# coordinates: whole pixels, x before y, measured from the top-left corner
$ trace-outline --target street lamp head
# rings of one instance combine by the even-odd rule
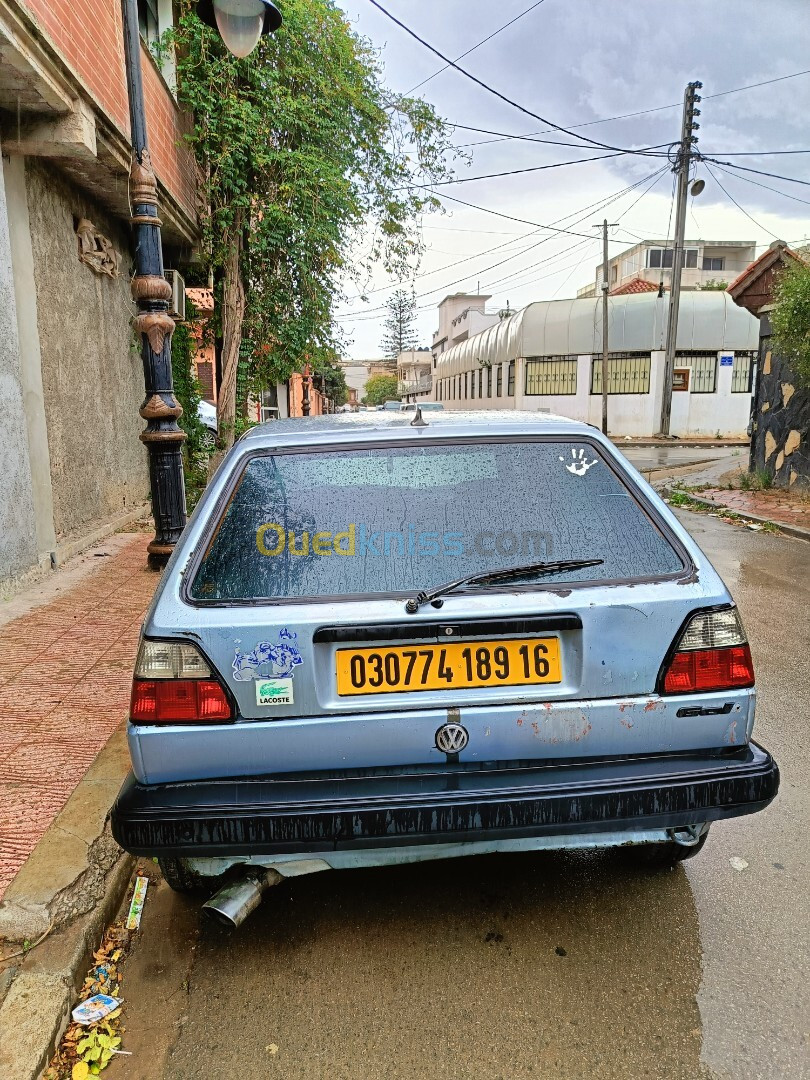
[[[198,0],[197,13],[201,21],[218,30],[228,50],[237,57],[243,58],[250,54],[257,44],[261,36],[273,32],[279,28],[282,22],[281,12],[270,0]]]

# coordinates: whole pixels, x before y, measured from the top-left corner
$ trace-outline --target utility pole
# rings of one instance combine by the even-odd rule
[[[601,387],[602,409],[601,429],[603,434],[607,435],[608,431],[608,368],[609,346],[609,305],[608,298],[609,294],[608,267],[609,260],[608,249],[608,222],[605,218],[602,225],[603,243],[603,259],[601,288],[602,294],[602,371]],[[592,226],[596,229],[600,226]]]
[[[695,106],[701,99],[697,92],[703,84],[698,81],[687,84],[684,97],[681,138],[673,169],[677,177],[677,193],[675,235],[673,249],[669,311],[668,316],[660,433],[669,437],[671,413],[673,380],[684,246],[686,208],[690,167],[693,156],[693,148],[698,139],[694,132],[700,126],[694,119],[701,114]]]

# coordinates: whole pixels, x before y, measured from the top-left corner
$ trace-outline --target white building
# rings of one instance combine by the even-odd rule
[[[510,409],[551,412],[597,425],[601,422],[601,299],[584,298],[533,303],[440,355],[435,366],[433,396],[449,410]],[[734,303],[725,291],[694,291],[681,295],[670,433],[680,436],[745,436],[750,416],[752,373],[758,342],[758,321]],[[650,436],[660,430],[668,301],[654,293],[610,297],[609,430],[614,435]]]
[[[498,322],[500,317],[499,312],[486,312],[485,306],[491,295],[458,293],[447,295],[438,306],[439,328],[433,335],[432,352],[435,361],[446,350],[471,337]]]
[[[756,243],[752,241],[697,241],[684,241],[684,262],[681,279],[681,290],[699,289],[709,282],[723,281],[727,284],[740,274],[756,257]],[[610,259],[608,266],[608,283],[612,292],[634,281],[641,281],[657,287],[662,280],[667,291],[670,286],[673,252],[672,241],[644,240]],[[602,261],[595,267],[594,282],[578,290],[578,298],[601,295]]]
[[[366,386],[369,379],[377,375],[396,375],[396,364],[382,358],[352,360],[348,358],[338,360],[343,370],[349,392],[354,391],[354,398],[359,402],[365,394]]]
[[[401,398],[405,401],[415,401],[427,399],[431,393],[432,385],[432,374],[433,358],[430,350],[426,348],[404,351],[400,353],[397,359],[397,376]]]

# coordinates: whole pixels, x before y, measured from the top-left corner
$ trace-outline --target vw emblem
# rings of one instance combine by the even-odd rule
[[[446,723],[437,730],[435,737],[436,746],[441,751],[447,754],[457,754],[467,746],[469,739],[468,733],[464,727],[457,723]]]

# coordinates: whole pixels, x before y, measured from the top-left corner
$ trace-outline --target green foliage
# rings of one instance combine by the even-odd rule
[[[399,289],[392,293],[386,302],[388,313],[384,323],[384,334],[380,347],[384,357],[395,361],[401,352],[416,349],[418,344],[418,337],[414,328],[415,316],[415,297],[412,290]]]
[[[96,1075],[108,1065],[116,1049],[121,1045],[121,1038],[115,1032],[110,1024],[105,1023],[89,1031],[87,1035],[77,1043],[76,1047],[80,1062],[85,1062],[91,1075]],[[74,1065],[74,1074],[76,1069]]]
[[[171,340],[172,360],[172,372],[175,395],[184,412],[177,423],[185,431],[187,438],[183,448],[189,457],[194,457],[201,453],[204,428],[198,417],[198,407],[201,399],[200,390],[196,377],[193,363],[197,346],[191,326],[198,314],[191,301],[187,300],[186,309],[186,321],[176,324]]]
[[[415,222],[422,211],[440,206],[426,185],[447,177],[448,130],[429,104],[389,92],[383,83],[380,61],[368,42],[356,34],[333,0],[285,0],[283,28],[264,38],[249,57],[240,61],[227,53],[218,36],[195,17],[191,0],[182,0],[176,33],[179,99],[195,116],[190,140],[203,177],[204,253],[217,281],[217,308],[221,308],[223,279],[236,233],[242,241],[239,272],[247,296],[242,337],[248,341],[254,389],[285,381],[307,361],[315,373],[329,366],[341,342],[333,320],[334,307],[343,301],[339,283],[347,278],[360,287],[374,261],[400,277],[407,276],[423,250]]]
[[[700,291],[726,291],[729,283],[725,281],[713,279],[709,280],[697,286]]]
[[[772,348],[790,362],[795,369],[799,381],[805,388],[810,388],[810,264],[797,262],[785,267],[776,278],[774,292],[775,305],[770,314],[773,331]]]
[[[339,407],[347,402],[349,394],[344,371],[335,358],[324,356],[315,367],[315,375],[320,377],[323,392],[329,397],[334,407]]]
[[[204,442],[206,430],[199,418],[198,409],[201,398],[199,385],[196,378],[193,362],[197,345],[191,326],[197,315],[194,305],[187,298],[186,305],[186,321],[177,324],[171,339],[173,384],[175,396],[184,411],[177,424],[185,431],[187,437],[183,447],[183,462],[188,509],[192,510],[207,482],[206,462],[208,454]]]
[[[767,469],[758,469],[752,473],[748,472],[744,472],[740,474],[740,486],[742,490],[751,491],[767,490],[773,487],[773,474]]]
[[[366,393],[362,400],[363,404],[374,406],[382,404],[389,400],[394,400],[399,398],[397,377],[385,375],[377,375],[369,379],[366,385]]]

